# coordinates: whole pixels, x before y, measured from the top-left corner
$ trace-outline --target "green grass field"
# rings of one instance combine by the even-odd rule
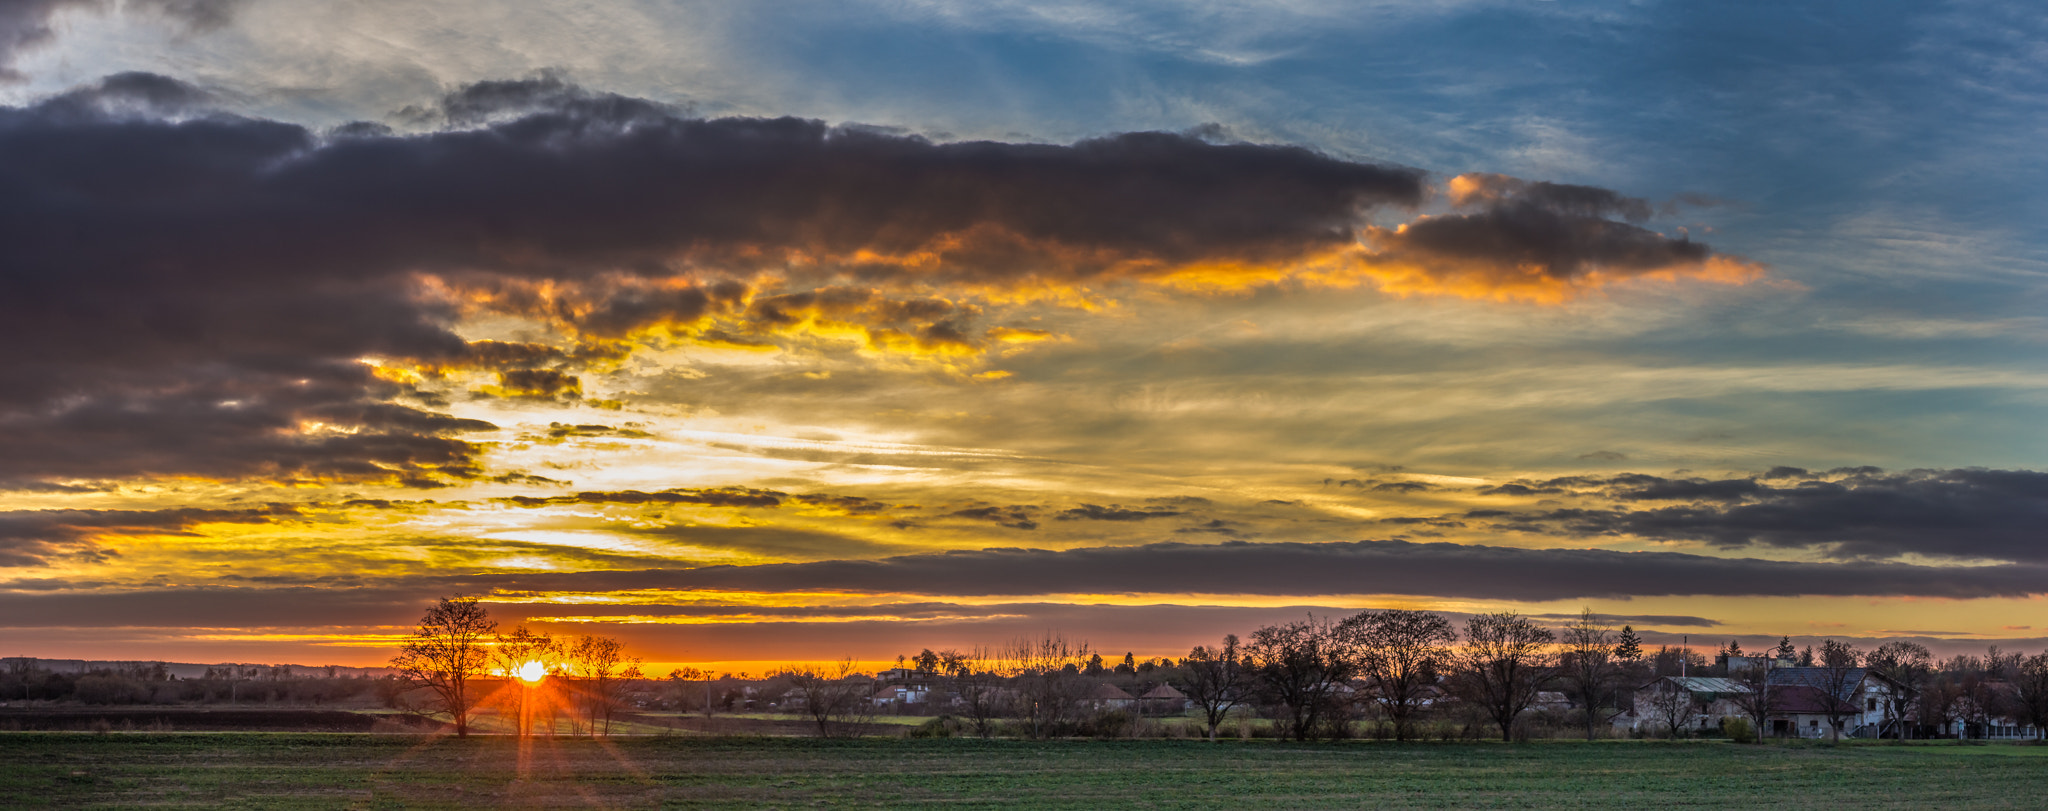
[[[1025,741],[660,737],[536,740],[525,748],[509,737],[458,739],[392,735],[227,733],[0,733],[0,807],[434,808],[439,807],[691,807],[904,806],[1082,808],[1797,808],[2039,808],[2048,803],[2048,747],[1927,745],[1741,746],[1723,743],[1545,742],[1519,745],[1153,741]]]

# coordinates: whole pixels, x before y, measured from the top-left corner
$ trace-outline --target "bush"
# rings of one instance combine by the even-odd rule
[[[1756,736],[1749,720],[1745,718],[1733,717],[1724,717],[1719,724],[1723,734],[1733,741],[1739,743],[1752,743],[1756,741]]]
[[[1120,709],[1110,709],[1098,713],[1079,724],[1078,733],[1083,736],[1105,739],[1134,737],[1138,726],[1137,718],[1128,711]]]
[[[146,685],[121,676],[103,675],[87,675],[79,678],[74,686],[73,697],[82,703],[103,705],[148,703],[152,692]]]
[[[950,715],[941,715],[911,729],[907,736],[911,738],[949,738],[962,736],[965,732],[965,727],[962,722]]]

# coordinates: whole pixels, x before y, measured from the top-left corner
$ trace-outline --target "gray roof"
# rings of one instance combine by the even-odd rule
[[[1733,694],[1750,692],[1749,688],[1741,683],[1727,678],[1711,677],[1684,677],[1672,676],[1659,680],[1672,682],[1693,693],[1712,693]]]
[[[1835,675],[1830,667],[1789,667],[1769,670],[1767,677],[1770,686],[1802,686],[1826,692],[1839,687],[1836,697],[1842,700],[1853,699],[1859,687],[1868,676],[1884,677],[1865,668],[1850,668],[1843,672],[1843,679],[1839,685],[1831,684]]]

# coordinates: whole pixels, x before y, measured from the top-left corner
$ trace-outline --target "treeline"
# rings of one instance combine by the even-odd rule
[[[1647,647],[1631,627],[1614,628],[1589,611],[1558,628],[1509,612],[1474,615],[1460,625],[1433,611],[1385,610],[1270,625],[1194,648],[1178,660],[1110,656],[1055,633],[967,650],[928,649],[898,657],[898,668],[878,675],[860,672],[851,658],[829,665],[788,665],[759,679],[683,668],[652,679],[616,639],[598,636],[556,638],[520,627],[503,634],[474,597],[440,599],[391,662],[395,674],[375,678],[284,667],[224,666],[197,678],[173,678],[160,663],[135,663],[76,673],[53,673],[25,659],[9,660],[0,675],[0,699],[142,704],[372,701],[425,717],[445,718],[463,735],[479,710],[517,720],[522,731],[541,718],[550,732],[565,718],[572,733],[607,734],[621,710],[770,711],[799,714],[822,736],[864,735],[879,711],[946,716],[930,728],[936,734],[1046,738],[1128,732],[1148,714],[1173,716],[1172,730],[1189,726],[1213,740],[1229,727],[1301,740],[1369,735],[1395,738],[1497,736],[1505,740],[1570,733],[1591,738],[1614,734],[1616,716],[1661,717],[1673,735],[1701,708],[1674,697],[1669,706],[1636,706],[1639,689],[1663,676],[1725,677],[1735,684],[1750,730],[1763,731],[1785,693],[1766,689],[1771,664],[1816,668],[1841,676],[1866,669],[1901,687],[1882,709],[1894,735],[2021,725],[2048,731],[2048,651],[2030,656],[1993,647],[1985,654],[1937,658],[1922,644],[1897,640],[1866,651],[1833,639],[1799,650],[1787,636],[1774,648],[1751,655],[1733,640],[1710,655],[1687,647]]]
[[[1773,665],[1816,668],[1846,678],[1864,668],[1903,687],[1884,709],[1898,735],[1958,722],[1980,727],[2004,719],[2048,730],[2048,652],[2030,656],[1991,648],[1987,655],[1937,659],[1921,644],[1898,640],[1868,651],[1831,639],[1814,648],[1796,649],[1787,636],[1776,648],[1751,657],[1733,640],[1711,657],[1688,648],[1664,646],[1649,651],[1631,627],[1612,628],[1589,611],[1556,630],[1511,612],[1473,615],[1460,628],[1442,614],[1384,609],[1337,619],[1313,617],[1225,637],[1215,646],[1197,646],[1184,659],[1106,664],[1100,654],[1051,634],[990,649],[925,651],[900,658],[899,674],[928,686],[932,696],[921,711],[957,715],[966,734],[1053,737],[1103,727],[1103,717],[1146,702],[1101,701],[1099,688],[1107,683],[1133,694],[1163,684],[1183,694],[1207,736],[1214,739],[1230,718],[1264,718],[1279,735],[1301,740],[1371,734],[1410,740],[1426,724],[1432,734],[1471,737],[1483,729],[1506,740],[1575,729],[1589,739],[1612,733],[1616,715],[1661,708],[1633,706],[1637,689],[1663,676],[1724,677],[1751,694],[1746,703],[1758,731],[1781,709],[1785,691],[1769,689],[1766,676]],[[812,686],[800,695],[824,733],[858,727],[866,681],[841,673],[839,691]]]
[[[338,668],[303,668],[281,665],[225,665],[209,668],[199,677],[176,677],[164,662],[136,662],[100,665],[76,671],[61,671],[46,667],[35,658],[9,658],[0,669],[0,701],[71,701],[90,705],[273,704],[318,705],[387,700],[395,696],[397,685],[393,678],[341,674]]]

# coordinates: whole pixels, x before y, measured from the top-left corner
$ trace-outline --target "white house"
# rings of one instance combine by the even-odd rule
[[[1904,692],[1904,688],[1878,672],[1863,668],[1789,667],[1769,670],[1766,688],[1775,691],[1768,735],[1813,738],[1830,737],[1833,723],[1839,720],[1842,737],[1877,737],[1892,734],[1899,721],[1889,717],[1887,708],[1894,697]]]

